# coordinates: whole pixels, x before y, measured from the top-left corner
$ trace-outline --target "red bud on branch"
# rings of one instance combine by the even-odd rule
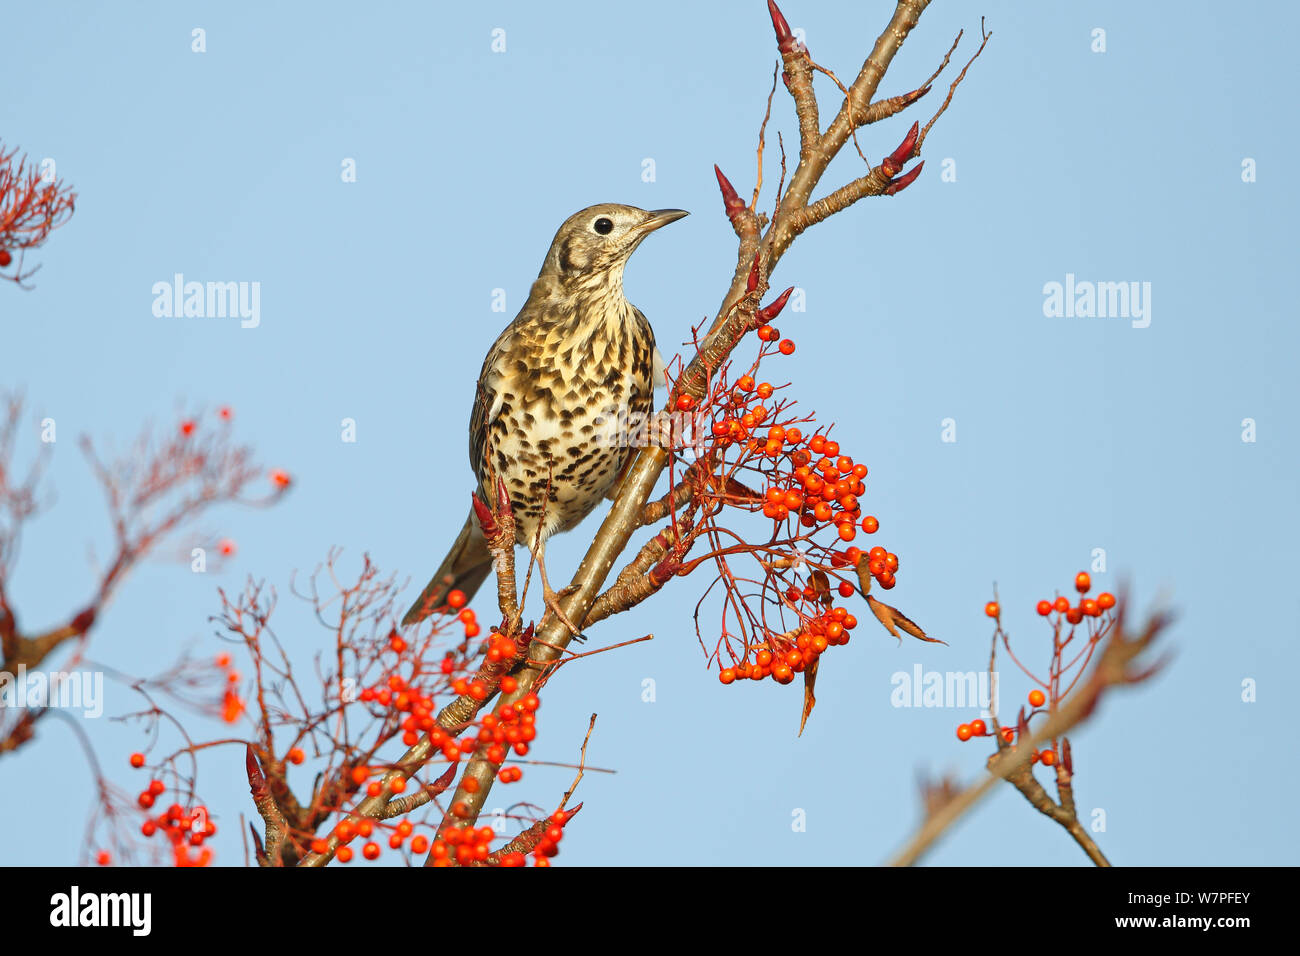
[[[508,491],[503,479],[497,478],[497,513],[502,516],[512,516],[512,506]]]
[[[1068,737],[1062,739],[1061,763],[1066,772],[1072,775],[1073,771],[1072,764],[1072,757],[1070,743]]]
[[[919,134],[919,123],[914,123],[902,143],[888,156],[881,163],[891,177],[896,174],[911,157],[916,146]]]
[[[924,160],[905,174],[891,181],[889,185],[884,189],[884,194],[892,196],[906,188],[909,185],[918,177],[924,165]]]
[[[768,0],[768,7],[778,42],[778,49],[783,54],[791,53],[797,50],[798,44],[790,28],[786,19],[774,1]]]
[[[904,105],[910,105],[926,95],[931,89],[930,85],[925,87],[918,89],[904,95],[903,98]]]
[[[74,617],[70,623],[70,628],[77,634],[83,634],[87,632],[94,623],[96,616],[96,610],[94,605],[83,610]]]
[[[269,798],[270,794],[268,785],[252,746],[246,744],[246,773],[249,781],[251,794],[255,802],[264,799]]]
[[[734,221],[741,211],[746,208],[744,201],[740,199],[735,189],[715,163],[715,172],[724,201],[724,207],[726,214],[730,220]]]
[[[457,764],[453,764],[429,786],[435,795],[440,794],[450,787],[456,778],[458,769]]]
[[[755,314],[755,322],[759,325],[765,324],[778,316],[785,306],[795,287],[789,287],[783,292],[770,304],[758,310]]]
[[[499,532],[499,528],[488,506],[481,501],[475,492],[471,494],[472,506],[485,537],[490,540],[496,537]]]
[[[756,251],[751,269],[747,277],[746,284],[746,294],[754,292],[758,285],[759,275],[760,253]]]

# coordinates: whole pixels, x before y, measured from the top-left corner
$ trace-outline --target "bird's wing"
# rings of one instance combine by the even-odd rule
[[[653,349],[651,379],[652,386],[656,389],[666,387],[665,379],[666,365],[665,360],[656,345]]]
[[[650,376],[650,382],[652,389],[658,389],[666,387],[665,377],[666,363],[655,341],[653,329],[648,320],[638,307],[633,306],[632,310],[648,338],[652,353]]]
[[[491,427],[500,414],[504,399],[500,366],[508,347],[511,329],[507,328],[497,340],[487,354],[479,376],[469,424],[469,445],[470,463],[481,484],[486,471],[485,464],[486,444]]]

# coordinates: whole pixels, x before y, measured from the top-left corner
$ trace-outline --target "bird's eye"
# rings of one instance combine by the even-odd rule
[[[606,217],[601,217],[594,222],[593,227],[598,234],[605,235],[609,234],[613,229],[613,224],[612,220]]]

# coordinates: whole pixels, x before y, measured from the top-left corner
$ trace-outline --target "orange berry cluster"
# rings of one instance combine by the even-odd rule
[[[245,702],[236,689],[241,680],[241,675],[232,665],[231,655],[227,653],[222,653],[217,656],[215,663],[217,667],[225,670],[227,687],[223,695],[222,712],[222,719],[227,723],[236,723],[243,714],[245,709]]]
[[[463,591],[457,589],[450,592],[447,599],[448,606],[459,612],[458,618],[465,628],[465,637],[470,638],[477,636],[481,631],[476,619],[476,615],[472,608],[466,607],[467,597]]]
[[[486,861],[491,853],[489,843],[496,836],[491,828],[457,827],[452,826],[444,829],[432,845],[435,866],[467,865]],[[550,866],[549,860],[557,855],[569,814],[561,810],[552,814],[532,851],[535,866]],[[515,851],[501,855],[497,865],[505,867],[519,867],[527,865],[526,853]]]
[[[780,339],[779,343],[777,347],[780,353],[786,355],[794,354],[795,348],[795,344],[793,340],[788,338],[781,340],[779,331],[773,326],[765,324],[761,326],[757,329],[757,335],[761,341],[769,343],[776,342]]]
[[[1040,600],[1036,605],[1036,610],[1039,615],[1044,617],[1056,612],[1064,615],[1067,622],[1076,626],[1086,617],[1099,617],[1103,612],[1116,606],[1116,597],[1109,592],[1101,592],[1096,599],[1082,598],[1078,605],[1072,606],[1068,598],[1061,596],[1052,601],[1048,600]],[[1091,577],[1085,572],[1079,572],[1075,579],[1075,589],[1082,595],[1087,593],[1091,588]],[[1000,617],[1000,604],[992,600],[985,605],[985,615],[995,619]]]
[[[899,567],[898,555],[877,545],[863,555],[857,547],[849,547],[844,553],[844,559],[846,563],[855,567],[860,567],[861,561],[866,559],[868,572],[885,590],[892,589],[896,584],[896,573]],[[864,521],[864,525],[875,525],[876,519],[869,515]],[[832,554],[831,562],[833,567],[839,567],[838,555]],[[847,597],[851,590],[846,592],[841,586],[841,594]]]
[[[492,827],[473,828],[475,827],[446,827],[432,845],[433,866],[450,866],[454,863],[464,866],[486,861],[491,852],[490,843],[496,837]]]
[[[426,691],[420,682],[424,665],[422,660],[413,657],[409,679],[395,670],[376,683],[361,690],[359,696],[360,701],[393,708],[407,715],[400,725],[403,743],[408,747],[417,744],[421,733],[429,734],[431,741],[442,750],[448,760],[457,761],[462,753],[473,749],[473,737],[458,741],[436,725],[436,704],[433,693]],[[473,609],[464,607],[465,595],[458,590],[449,594],[449,605],[461,608],[457,617],[463,626],[466,639],[473,638],[482,632]],[[486,700],[490,690],[482,681],[459,677],[452,681],[451,687],[455,693],[470,696],[479,701]],[[516,646],[507,638],[493,631],[489,640],[488,659],[494,662],[514,656]],[[402,658],[410,649],[409,643],[394,630],[389,637],[388,647]],[[451,675],[458,667],[455,658],[449,655],[440,662],[439,670],[442,675]],[[506,675],[500,682],[500,689],[508,694],[517,688],[517,680]],[[524,700],[537,701],[536,694]]]
[[[518,705],[506,705],[482,717],[477,740],[480,745],[488,744],[487,757],[494,765],[503,763],[510,747],[519,756],[525,756],[529,751],[531,742],[536,736],[535,713],[541,702],[536,694],[530,693],[519,700]],[[502,776],[502,782],[514,782],[520,779],[522,771],[514,767],[509,780]],[[514,684],[513,678],[502,679],[503,688],[507,680]]]
[[[405,714],[399,725],[404,745],[413,746],[424,736],[453,764],[485,745],[487,758],[497,765],[504,763],[512,749],[517,756],[526,756],[536,735],[536,715],[541,699],[531,692],[515,703],[484,714],[477,722],[478,731],[458,738],[438,725],[434,694],[422,687],[424,665],[405,639],[395,631],[388,636],[388,649],[410,660],[410,677],[404,677],[393,667],[384,678],[360,690],[359,699]],[[350,845],[359,837],[366,840],[360,851],[363,858],[373,861],[384,852],[381,841],[369,838],[384,830],[391,831],[386,842],[390,849],[401,849],[409,844],[412,853],[421,854],[432,849],[441,865],[485,860],[493,834],[491,828],[452,830],[431,842],[426,835],[413,835],[413,826],[406,820],[393,827],[364,818],[341,820],[331,832],[340,844],[335,856],[342,862],[350,862],[357,853]],[[456,694],[484,702],[492,691],[488,684],[476,677],[454,676],[459,664],[451,653],[439,662],[438,673],[451,678],[450,689]],[[351,770],[352,782],[371,797],[383,794],[388,768],[357,766]],[[475,637],[482,631],[463,591],[451,591],[447,602],[463,627],[466,640]],[[493,630],[487,639],[486,658],[491,664],[514,659],[518,649],[514,641]],[[502,768],[497,776],[504,784],[521,780],[522,770],[513,766]],[[519,689],[518,679],[507,674],[498,681],[499,690],[509,695]],[[402,793],[407,783],[399,777],[386,784],[391,792]],[[328,852],[328,841],[318,838],[311,843],[314,853]],[[468,816],[468,808],[458,803],[451,808],[453,816]],[[478,781],[470,777],[463,785],[473,793],[477,789]],[[291,762],[302,752],[295,749],[288,754]]]
[[[205,806],[200,804],[189,810],[174,802],[159,816],[145,819],[140,832],[146,837],[152,837],[160,833],[166,836],[173,844],[174,862],[176,866],[207,866],[212,860],[212,850],[203,844],[218,831]],[[166,790],[166,785],[155,777],[137,797],[138,805],[147,810],[153,808],[157,800]],[[145,759],[142,753],[132,753],[129,761],[131,766],[138,769],[144,766]],[[100,865],[108,865],[107,853],[100,852]]]
[[[719,411],[720,415],[711,426],[712,433],[722,448],[735,444],[745,447],[750,453],[778,455],[783,447],[783,439],[775,439],[770,434],[765,441],[755,436],[755,432],[772,413],[762,402],[773,395],[774,389],[770,383],[764,382],[757,385],[752,375],[747,374],[738,379],[729,398],[724,401]],[[751,392],[757,399],[753,405],[749,405]]]
[[[868,473],[868,467],[841,453],[839,443],[818,433],[805,441],[799,428],[774,425],[768,429],[766,441],[750,438],[754,451],[773,458],[784,456],[793,467],[789,478],[778,478],[764,492],[763,515],[781,522],[794,514],[804,528],[834,527],[839,538],[846,543],[855,539],[859,527],[870,535],[880,528],[875,516],[862,516],[859,499],[865,492],[864,480]]]
[[[368,818],[342,820],[334,829],[334,835],[341,843],[336,852],[336,858],[342,863],[349,863],[355,856],[355,852],[349,844],[359,837],[366,840],[362,847],[362,856],[368,860],[376,860],[383,851],[378,841],[369,838],[376,835],[376,822]],[[404,820],[394,826],[387,842],[391,849],[401,849],[410,837],[410,848],[413,853],[422,854],[429,850],[430,842],[426,835],[413,835],[414,825]],[[328,853],[328,842],[318,837],[311,842],[312,851],[319,854]]]
[[[440,749],[448,761],[457,762],[463,754],[472,753],[478,743],[492,743],[489,754],[494,763],[505,762],[506,748],[512,746],[519,756],[526,755],[535,736],[535,712],[541,705],[536,693],[521,698],[517,706],[507,706],[481,717],[478,737],[467,736],[459,740],[437,725],[435,699],[397,674],[391,674],[383,683],[362,689],[360,699],[364,702],[375,702],[406,714],[399,727],[403,730],[402,742],[409,747],[418,742],[421,733],[427,734],[432,744]],[[453,692],[485,701],[490,689],[480,681],[459,676],[452,683]],[[498,684],[503,692],[510,693],[518,688],[517,679],[505,675]],[[444,659],[444,666],[452,660]]]
[[[1069,599],[1063,596],[1057,597],[1054,601],[1040,600],[1036,606],[1037,613],[1045,617],[1054,612],[1064,615],[1067,622],[1072,625],[1077,625],[1086,617],[1099,617],[1105,611],[1115,607],[1116,597],[1108,592],[1101,592],[1096,599],[1082,597],[1077,605],[1071,606]],[[1075,579],[1075,589],[1081,595],[1087,594],[1092,585],[1090,576],[1085,572],[1079,572]]]
[[[558,810],[550,816],[550,822],[533,851],[536,866],[549,866],[549,859],[558,854],[558,845],[564,834],[564,827],[571,815],[568,811]],[[522,861],[514,865],[524,865]]]
[[[956,734],[959,740],[965,742],[975,737],[994,736],[993,731],[989,729],[982,719],[977,719],[968,723],[961,724],[957,727]],[[1028,695],[1028,701],[1033,708],[1040,708],[1046,701],[1046,696],[1040,689],[1034,689]],[[1002,727],[1000,731],[1003,740],[1008,743],[1014,743],[1016,736],[1015,728],[1008,727]]]
[[[721,669],[718,680],[728,686],[738,680],[761,680],[769,677],[782,684],[790,684],[796,673],[800,673],[813,664],[828,647],[847,644],[850,631],[857,626],[857,619],[843,607],[828,608],[824,613],[806,621],[804,629],[791,645],[784,649],[765,646],[760,649],[752,662],[747,659],[734,666]]]
[[[1044,618],[1054,613],[1064,616],[1064,620],[1071,625],[1078,625],[1086,617],[1098,618],[1117,605],[1115,595],[1103,591],[1095,599],[1084,597],[1092,588],[1092,581],[1088,572],[1079,572],[1074,578],[1074,587],[1080,596],[1079,604],[1075,605],[1066,597],[1060,596],[1052,600],[1040,600],[1036,605],[1036,612]],[[966,741],[973,738],[992,735],[981,719],[958,725],[956,732],[959,740]],[[1041,688],[1029,691],[1027,700],[1033,710],[1025,717],[1027,721],[1049,702],[1047,696]],[[1059,758],[1055,750],[1050,748],[1032,753],[1032,761],[1050,767],[1055,765]],[[997,601],[989,601],[984,608],[986,616],[1000,620],[1001,608]],[[1004,726],[1001,730],[1002,739],[1009,743],[1015,743],[1016,729]],[[1059,662],[1060,649],[1058,644],[1054,661]],[[1093,633],[1092,640],[1096,641],[1100,633]]]

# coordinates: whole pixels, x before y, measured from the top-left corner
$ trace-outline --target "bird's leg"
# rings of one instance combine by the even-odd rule
[[[573,588],[567,588],[562,592],[555,592],[549,584],[545,566],[544,554],[545,550],[545,540],[539,543],[536,553],[536,558],[543,589],[543,600],[545,605],[578,641],[585,641],[585,636],[572,622],[561,608],[559,602],[562,597],[572,592]]]

